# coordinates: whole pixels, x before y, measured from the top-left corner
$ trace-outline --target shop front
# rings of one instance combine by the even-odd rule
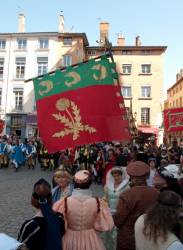
[[[26,121],[26,137],[29,138],[34,136],[38,136],[37,118],[37,114],[36,114],[30,113],[32,114],[27,114]]]
[[[143,126],[139,126],[138,129],[138,139],[140,143],[147,143],[151,141],[152,142],[153,140],[156,144],[157,146],[158,142],[158,136],[159,128],[155,127],[149,127]]]
[[[11,134],[16,135],[21,138],[24,139],[26,136],[26,118],[27,114],[13,113],[8,113],[10,114],[6,114],[6,134],[10,135]]]

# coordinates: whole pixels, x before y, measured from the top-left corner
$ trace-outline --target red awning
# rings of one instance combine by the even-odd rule
[[[138,127],[138,130],[143,133],[148,133],[157,134],[159,129],[158,128],[146,127]]]

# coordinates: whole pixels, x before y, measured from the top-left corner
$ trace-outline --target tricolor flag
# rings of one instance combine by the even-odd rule
[[[80,145],[88,144],[105,141],[129,141],[130,137],[128,122],[123,99],[120,93],[120,87],[118,83],[117,76],[115,69],[115,63],[110,62],[106,55],[101,57],[84,62],[77,65],[68,67],[64,69],[59,69],[52,73],[33,79],[34,84],[38,121],[38,127],[40,132],[40,136],[44,144],[49,152],[55,152],[63,149],[70,148]]]

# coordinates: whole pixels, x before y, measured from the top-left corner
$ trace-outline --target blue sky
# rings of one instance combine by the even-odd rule
[[[0,28],[0,32],[17,32],[17,27],[18,13],[23,12],[26,16],[26,32],[41,31],[58,31],[58,17],[61,10],[64,14],[66,30],[74,32],[86,32],[90,45],[96,45],[96,41],[99,37],[99,21],[108,21],[110,25],[109,39],[115,46],[116,42],[117,33],[122,32],[126,39],[126,45],[134,45],[135,36],[140,35],[142,43],[142,45],[164,45],[168,46],[165,58],[164,85],[165,90],[175,82],[176,74],[183,66],[183,21],[182,17],[183,9],[183,0],[115,0],[111,1],[107,0],[93,0],[89,1],[85,0],[70,0],[65,1],[59,0],[7,0],[1,2]]]

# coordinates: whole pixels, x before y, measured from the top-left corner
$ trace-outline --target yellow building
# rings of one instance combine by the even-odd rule
[[[183,70],[182,68],[179,74],[178,73],[176,79],[176,83],[167,90],[167,100],[165,102],[165,108],[172,108],[183,107],[183,75]]]
[[[129,46],[125,44],[125,38],[120,34],[117,41],[117,46],[112,47],[113,58],[117,65],[117,70],[119,74],[122,93],[125,100],[125,105],[129,111],[131,105],[132,108],[133,116],[136,121],[136,126],[145,138],[155,135],[158,143],[159,129],[162,123],[162,114],[163,92],[163,78],[164,56],[167,46],[142,46],[139,36],[135,38],[134,46]],[[100,24],[100,35],[99,46],[91,46],[87,48],[87,58],[98,56],[104,52],[103,44],[105,36],[108,36],[109,23],[104,22]]]
[[[183,108],[183,69],[181,69],[179,74],[176,75],[176,81],[167,91],[167,99],[164,103],[164,110],[169,109],[173,110],[175,108]],[[177,140],[178,144],[183,137],[183,132],[181,128],[180,131],[172,132],[166,132],[165,135],[166,138],[169,143],[170,143],[173,141]]]

